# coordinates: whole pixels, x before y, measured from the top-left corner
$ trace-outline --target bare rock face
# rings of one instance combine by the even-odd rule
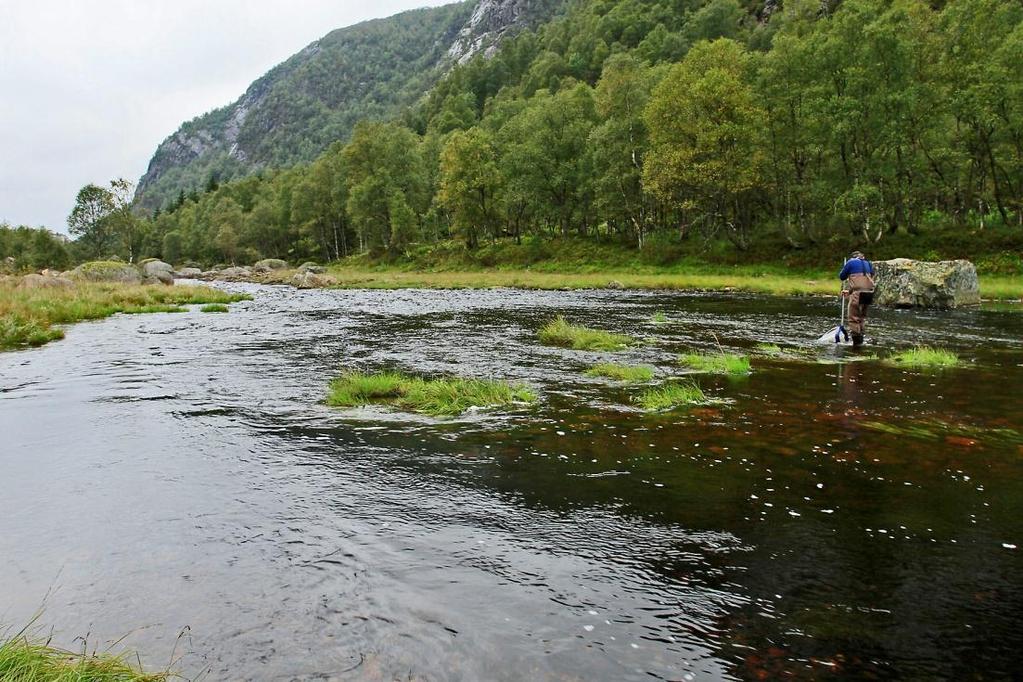
[[[875,262],[876,282],[875,304],[900,308],[918,308],[949,309],[980,304],[979,282],[975,266],[967,260],[928,262],[901,258],[894,260]]]
[[[489,56],[504,36],[526,24],[535,11],[534,5],[541,4],[536,0],[481,0],[469,20],[461,30],[448,52],[448,57],[463,65],[483,49]]]
[[[73,281],[63,277],[41,274],[28,274],[23,277],[18,285],[18,289],[44,289],[73,288],[75,285]]]

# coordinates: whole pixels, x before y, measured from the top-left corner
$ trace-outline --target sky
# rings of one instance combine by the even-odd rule
[[[137,182],[158,145],[185,121],[236,100],[251,82],[310,43],[334,29],[413,8],[448,4],[449,0],[0,0],[0,220],[16,225],[44,226],[63,233],[78,190],[87,183],[104,184],[120,176]]]

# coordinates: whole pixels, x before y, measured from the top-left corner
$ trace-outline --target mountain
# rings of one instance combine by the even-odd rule
[[[391,118],[423,96],[452,65],[466,61],[479,52],[492,50],[503,37],[549,18],[563,2],[548,0],[481,0],[411,11],[333,31],[257,79],[236,102],[187,122],[159,146],[137,188],[136,201],[143,208],[152,210],[173,201],[180,193],[203,187],[211,177],[221,181],[260,170],[311,161],[334,141],[347,139],[357,120]]]

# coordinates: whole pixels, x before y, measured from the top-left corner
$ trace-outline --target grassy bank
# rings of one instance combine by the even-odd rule
[[[88,655],[65,651],[31,641],[23,637],[15,637],[0,644],[0,680],[7,682],[166,682],[170,676],[164,673],[148,674],[129,664],[125,659],[108,655]]]
[[[63,337],[64,333],[57,325],[105,318],[117,313],[183,312],[181,305],[218,303],[223,304],[245,299],[249,297],[205,287],[151,285],[147,286],[91,283],[79,283],[73,287],[62,288],[19,289],[9,284],[0,284],[0,350],[8,350],[31,346],[38,346]]]
[[[331,382],[326,401],[328,405],[338,407],[356,407],[371,404],[390,405],[414,412],[440,417],[458,416],[473,407],[490,408],[519,403],[534,403],[537,397],[523,386],[500,381],[449,377],[430,379],[410,376],[396,372],[383,372],[370,374],[353,371]]]
[[[730,253],[730,257],[710,252],[701,255],[657,249],[656,245],[642,253],[619,245],[582,239],[547,240],[527,240],[521,246],[506,240],[469,252],[458,242],[446,242],[417,248],[400,258],[376,259],[366,256],[350,257],[330,266],[328,274],[339,288],[434,288],[447,289],[503,287],[546,290],[569,289],[621,288],[656,290],[736,291],[778,295],[833,295],[838,292],[837,269],[847,251],[840,248],[823,249],[815,256],[795,260],[772,257],[771,252]],[[1023,298],[1023,275],[980,261],[981,287],[985,299],[1010,300]],[[888,246],[872,257],[879,259],[908,254]],[[909,253],[919,258],[954,257],[943,253]],[[275,275],[284,282],[291,280],[292,270]],[[833,268],[818,264],[833,261]]]

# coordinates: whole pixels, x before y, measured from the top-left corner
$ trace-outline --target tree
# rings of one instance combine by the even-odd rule
[[[473,128],[466,132],[456,132],[449,139],[441,155],[441,178],[438,199],[451,213],[453,233],[463,238],[468,248],[477,248],[480,232],[496,238],[499,213],[497,199],[501,184],[497,150],[491,133],[478,128]]]
[[[115,208],[114,199],[110,192],[106,189],[90,183],[82,188],[77,194],[75,204],[67,222],[70,234],[76,239],[86,256],[93,259],[108,256],[116,241],[116,236],[111,227],[109,219]]]

